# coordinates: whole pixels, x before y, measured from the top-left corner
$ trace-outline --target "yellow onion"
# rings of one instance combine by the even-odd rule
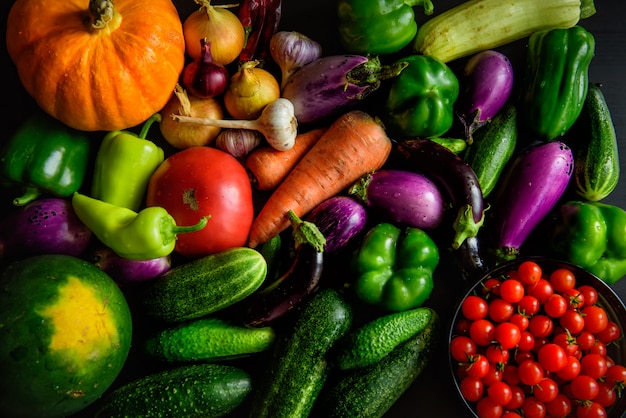
[[[193,0],[202,7],[188,15],[183,24],[183,35],[185,40],[186,52],[192,59],[198,60],[202,55],[200,40],[206,38],[211,44],[211,52],[213,61],[222,65],[226,65],[234,61],[239,55],[243,48],[245,41],[245,32],[242,24],[237,15],[227,9],[238,5],[228,5],[212,6],[210,0]]]
[[[269,72],[262,68],[258,67],[260,61],[254,60],[242,64],[238,71],[231,76],[228,86],[224,94],[224,105],[227,111],[233,118],[240,119],[254,119],[260,116],[261,112],[267,105],[280,97],[280,87],[276,78]]]

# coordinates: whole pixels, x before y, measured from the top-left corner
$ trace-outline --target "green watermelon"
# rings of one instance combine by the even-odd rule
[[[0,270],[0,411],[8,417],[62,417],[81,411],[101,396],[111,385],[121,371],[130,350],[132,331],[131,313],[125,297],[113,279],[92,264],[75,257],[63,255],[40,255],[13,262]]]

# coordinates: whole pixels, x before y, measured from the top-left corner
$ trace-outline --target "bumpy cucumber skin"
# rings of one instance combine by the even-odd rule
[[[246,298],[261,286],[267,276],[267,263],[261,253],[249,247],[236,247],[200,258],[173,268],[149,284],[142,296],[144,312],[149,316],[168,322],[179,322],[199,318],[218,311]]]
[[[418,377],[430,361],[435,348],[440,327],[440,320],[436,313],[424,329],[396,348],[387,356],[375,363],[365,367],[344,371],[337,370],[338,374],[330,378],[319,397],[312,415],[316,417],[333,418],[337,417],[348,418],[380,418],[385,414]]]
[[[390,353],[399,345],[421,331],[430,324],[432,316],[437,314],[430,308],[422,307],[386,315],[377,318],[350,333],[341,344],[341,348],[336,357],[336,365],[343,370],[364,367],[379,361]]]
[[[276,338],[276,332],[271,327],[253,328],[240,325],[217,318],[202,318],[178,325],[161,331],[146,341],[145,347],[147,354],[162,361],[174,362],[195,361],[220,361],[238,358],[269,350]]]
[[[616,188],[620,175],[620,168],[618,152],[618,142],[610,111],[600,87],[596,84],[590,82],[582,112],[577,122],[582,125],[581,131],[588,132],[589,137],[581,138],[573,147],[575,151],[574,181],[576,193],[583,198],[590,201],[599,201],[607,197]]]
[[[517,113],[515,106],[509,103],[502,108],[491,121],[477,130],[473,135],[473,144],[469,146],[465,154],[464,158],[474,171],[479,181],[483,194],[483,198],[487,197],[494,189],[506,165],[514,153],[517,145],[518,134]]]
[[[352,323],[352,312],[350,307],[340,294],[331,288],[321,290],[308,300],[296,319],[293,331],[277,342],[273,349],[270,361],[267,365],[264,380],[257,385],[252,404],[250,418],[280,418],[284,417],[299,418],[308,417],[315,401],[327,379],[329,367],[327,360],[327,354],[337,341],[347,333]]]
[[[221,417],[233,411],[242,404],[253,388],[250,375],[242,369],[233,366],[205,363],[183,366],[146,376],[116,389],[105,400],[102,407],[96,414],[96,418],[162,418],[169,417],[208,418]]]

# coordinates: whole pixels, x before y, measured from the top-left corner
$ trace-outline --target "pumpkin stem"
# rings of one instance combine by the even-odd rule
[[[112,0],[90,0],[89,5],[89,16],[90,24],[92,28],[97,30],[106,28],[116,15],[116,11],[114,6]]]

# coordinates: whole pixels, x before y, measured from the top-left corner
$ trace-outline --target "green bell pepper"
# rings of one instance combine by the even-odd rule
[[[588,70],[595,52],[595,40],[592,34],[579,25],[566,29],[555,29],[539,31],[532,34],[528,42],[527,63],[524,83],[526,116],[529,127],[545,141],[551,141],[565,134],[574,123],[582,111],[588,88]]]
[[[23,195],[14,199],[13,204],[19,206],[23,206],[38,198],[41,194],[46,193],[59,197],[69,197],[82,186],[89,161],[91,149],[91,139],[84,133],[70,128],[43,112],[34,115],[24,121],[19,127],[15,133],[6,143],[0,155],[0,173],[7,183],[23,186],[25,190]]]
[[[77,216],[92,232],[101,242],[120,256],[132,260],[150,260],[169,255],[173,252],[178,234],[198,231],[205,227],[208,221],[207,217],[202,217],[197,225],[183,226],[178,226],[175,220],[164,208],[157,206],[147,207],[138,213],[128,208],[117,206],[77,192],[72,195],[72,206]]]
[[[109,132],[103,139],[96,155],[91,191],[91,196],[109,203],[136,211],[143,206],[145,195],[150,178],[154,172],[164,160],[164,150],[146,138],[150,126],[156,121],[160,121],[160,114],[155,114],[145,122],[139,135],[126,131],[117,131]]]
[[[339,22],[338,26],[341,44],[347,52],[364,55],[383,55],[397,52],[410,43],[416,35],[418,29],[413,7],[418,6],[423,6],[426,15],[431,15],[435,8],[430,0],[339,0],[337,7]]]
[[[561,205],[552,237],[553,248],[557,256],[582,267],[599,277],[609,284],[613,284],[626,275],[626,211],[619,207],[605,203],[595,202],[570,201]]]
[[[370,229],[364,238],[352,261],[352,269],[356,274],[356,278],[352,286],[357,297],[366,303],[377,306],[389,311],[403,311],[421,306],[429,298],[434,286],[433,273],[439,262],[439,253],[437,245],[423,230],[409,227],[402,230],[394,225],[387,223],[381,223]]]
[[[391,81],[390,87],[382,117],[384,123],[391,133],[401,136],[410,137],[432,138],[441,136],[451,128],[454,120],[454,105],[459,95],[459,82],[457,77],[449,66],[431,57],[423,55],[412,55],[400,60],[407,64],[403,71]]]

